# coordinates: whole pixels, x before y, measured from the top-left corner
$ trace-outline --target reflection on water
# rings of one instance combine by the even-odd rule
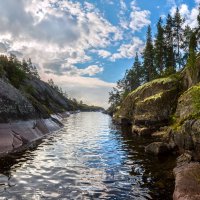
[[[69,200],[82,199],[86,200],[95,199],[112,199],[117,200],[128,199],[135,199],[139,200],[148,199],[171,199],[174,185],[172,170],[174,166],[174,158],[170,157],[164,158],[160,158],[145,155],[144,150],[144,146],[150,143],[152,139],[146,139],[132,136],[127,130],[121,130],[114,125],[110,117],[101,113],[77,113],[64,120],[64,128],[42,140],[37,146],[31,148],[24,153],[12,155],[5,159],[0,159],[0,199],[19,200],[23,199],[28,200],[53,199]]]

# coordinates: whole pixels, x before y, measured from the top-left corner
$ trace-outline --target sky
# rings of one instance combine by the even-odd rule
[[[198,11],[198,6],[200,0],[101,0],[17,0],[0,0],[0,54],[7,54],[14,53],[19,59],[26,58],[31,58],[33,63],[37,66],[42,80],[46,81],[52,78],[56,84],[62,87],[70,96],[89,104],[108,107],[108,92],[116,85],[116,81],[122,78],[126,69],[129,69],[133,64],[136,52],[141,53],[144,47],[147,26],[151,25],[154,34],[156,30],[156,24],[159,17],[162,17],[164,22],[168,13],[174,14],[176,7],[179,7],[181,15],[185,17],[186,23],[193,27],[197,25],[196,18]]]

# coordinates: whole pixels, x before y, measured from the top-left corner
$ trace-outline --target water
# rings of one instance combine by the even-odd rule
[[[146,139],[133,136],[126,130],[121,130],[113,124],[111,118],[103,113],[82,113],[74,114],[64,120],[64,127],[63,129],[48,136],[31,148],[25,152],[16,154],[0,160],[0,200],[6,199],[13,200],[32,200],[49,199],[74,200],[78,199],[83,200],[102,199],[119,200],[128,199],[147,200],[145,199],[165,200],[172,199],[172,194],[174,187],[174,183],[172,171],[174,164],[174,158],[170,157],[158,158],[154,156],[149,156],[144,153],[144,146],[150,143],[152,139]]]

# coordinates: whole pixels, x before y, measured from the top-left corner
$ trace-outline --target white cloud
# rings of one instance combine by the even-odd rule
[[[181,15],[185,20],[184,24],[183,25],[184,28],[187,24],[188,25],[192,28],[195,28],[196,27],[198,23],[197,22],[197,16],[199,12],[198,7],[198,2],[200,2],[200,0],[196,0],[195,3],[196,1],[196,7],[195,7],[190,10],[189,9],[188,5],[186,4],[182,4],[179,6],[179,10]],[[174,6],[170,9],[170,13],[173,17],[174,15],[177,7],[175,6]]]
[[[91,58],[86,55],[86,51],[91,48],[97,48],[106,47],[111,44],[112,41],[116,41],[122,38],[120,30],[103,17],[93,4],[86,2],[82,5],[81,3],[76,3],[69,0],[62,0],[58,1],[52,0],[45,0],[41,1],[37,0],[31,0],[28,2],[24,0],[7,0],[5,1],[1,1],[0,6],[1,17],[0,20],[0,42],[5,43],[5,42],[9,43],[9,47],[8,51],[18,51],[23,54],[24,57],[32,57],[34,62],[43,63],[47,63],[54,62],[54,59],[65,60],[67,63],[72,65],[90,60]],[[9,40],[7,37],[9,33]]]
[[[96,53],[101,57],[104,58],[107,58],[111,56],[111,53],[109,51],[103,50],[99,49],[101,50],[94,50],[91,52]]]
[[[93,59],[86,54],[92,49],[99,49],[106,48],[114,42],[122,39],[122,31],[117,27],[111,24],[98,9],[94,4],[87,2],[82,3],[69,0],[16,0],[8,0],[0,2],[0,52],[5,53],[13,52],[19,56],[27,58],[31,57],[34,64],[39,64],[39,71],[42,78],[51,77],[66,90],[78,97],[78,92],[81,92],[81,98],[89,98],[88,103],[101,105],[103,101],[105,106],[107,104],[108,92],[113,85],[91,77],[104,71],[102,65],[91,65],[81,69],[76,66],[82,63],[86,64]],[[109,52],[99,50],[98,54],[103,57],[110,56]],[[95,87],[99,93],[96,98]],[[91,85],[95,86],[91,89],[95,91],[90,91]],[[91,76],[89,77],[81,77],[83,76]]]
[[[140,30],[146,26],[148,26],[151,22],[149,18],[151,13],[150,12],[149,10],[142,10],[137,6],[135,1],[132,1],[131,6],[132,12],[131,10],[130,18],[131,20],[129,26],[134,32]]]
[[[59,85],[63,88],[64,92],[65,91],[70,95],[68,96],[74,97],[80,100],[91,105],[97,105],[102,106],[106,108],[108,107],[108,100],[109,94],[108,94],[116,84],[114,83],[108,83],[101,80],[97,78],[87,77],[82,77],[78,76],[74,77],[66,76],[67,75],[60,76],[53,74],[44,74],[44,80],[48,80],[51,78],[56,81],[54,82]]]
[[[126,44],[122,44],[117,51],[119,52],[113,54],[110,59],[112,60],[110,61],[114,61],[118,59],[125,58],[133,58],[135,56],[136,52],[142,52],[142,51],[144,47],[144,42],[137,37],[134,37],[131,42],[131,43]]]

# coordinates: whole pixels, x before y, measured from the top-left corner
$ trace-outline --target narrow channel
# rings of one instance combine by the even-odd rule
[[[63,121],[64,127],[59,131],[49,135],[37,144],[33,146],[23,153],[13,154],[6,158],[0,160],[0,200],[8,199],[11,200],[36,200],[45,199],[76,200],[104,199],[121,200],[126,199],[147,200],[151,199],[164,200],[172,199],[172,195],[174,188],[174,182],[172,170],[175,165],[175,159],[173,156],[167,157],[157,157],[145,154],[144,147],[151,142],[152,138],[142,138],[134,136],[127,130],[122,130],[114,124],[109,116],[102,113],[92,112],[80,112],[82,113],[73,114],[68,118]]]

